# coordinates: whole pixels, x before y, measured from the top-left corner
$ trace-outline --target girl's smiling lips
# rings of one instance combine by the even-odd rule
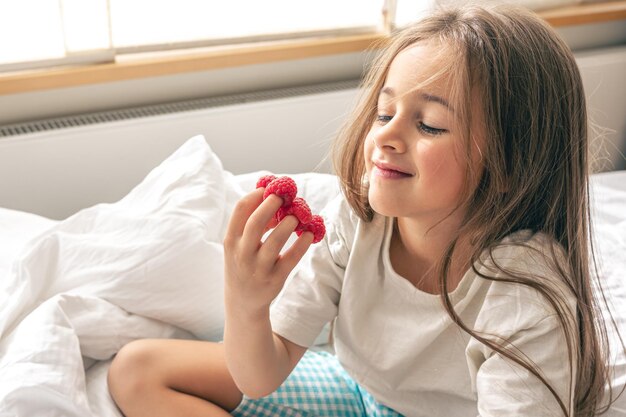
[[[409,173],[398,167],[387,163],[382,161],[373,161],[373,168],[372,173],[377,176],[390,179],[397,179],[411,177],[415,174]]]

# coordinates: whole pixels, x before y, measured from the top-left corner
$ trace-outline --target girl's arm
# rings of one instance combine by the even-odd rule
[[[283,201],[273,194],[263,201],[264,189],[260,188],[244,197],[235,207],[224,240],[225,264],[225,329],[224,340],[227,366],[238,388],[247,396],[257,398],[273,392],[287,377],[303,355],[306,349],[276,335],[272,331],[269,315],[269,305],[282,289],[285,280],[309,247],[313,239],[312,233],[303,233],[291,247],[283,251],[284,246],[298,223],[296,217],[288,216],[276,225],[274,215]],[[265,231],[276,226],[266,239],[262,241]]]

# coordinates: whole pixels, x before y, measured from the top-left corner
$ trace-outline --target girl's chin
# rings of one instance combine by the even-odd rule
[[[398,206],[393,204],[388,201],[383,202],[376,198],[373,198],[370,194],[369,201],[370,206],[373,210],[373,211],[380,215],[390,217],[400,217],[401,213]]]

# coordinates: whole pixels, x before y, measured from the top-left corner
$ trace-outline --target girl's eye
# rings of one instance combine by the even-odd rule
[[[393,117],[394,116],[384,115],[378,115],[377,118],[377,122],[379,122],[381,124],[385,124],[389,122]]]
[[[419,125],[419,129],[425,133],[425,134],[433,136],[437,136],[445,133],[448,131],[445,129],[441,129],[432,127],[427,125],[420,121]]]

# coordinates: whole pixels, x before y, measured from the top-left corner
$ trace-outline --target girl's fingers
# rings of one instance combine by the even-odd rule
[[[297,238],[293,245],[288,249],[284,253],[276,264],[275,271],[279,276],[283,276],[286,278],[291,272],[302,258],[313,242],[314,235],[310,232],[306,232]]]
[[[282,204],[282,199],[274,195],[270,195],[264,200],[260,204],[249,217],[244,227],[242,237],[243,243],[243,247],[249,250],[256,250],[264,234],[272,224],[272,219]]]
[[[259,255],[267,262],[275,263],[278,259],[280,252],[299,223],[297,219],[294,215],[289,215],[284,218],[268,236],[263,243]]]
[[[227,228],[226,235],[232,238],[241,236],[244,232],[247,221],[252,214],[263,201],[263,189],[256,189],[239,200],[235,206],[231,215]]]
[[[299,220],[293,215],[286,216],[279,224],[275,218],[275,214],[282,204],[282,199],[274,194],[263,200],[264,189],[260,188],[255,190],[242,198],[234,208],[228,225],[224,244],[237,251],[247,259],[251,256],[257,256],[262,265],[285,277],[290,273],[303,256],[312,243],[313,239],[313,234],[309,232],[304,233],[281,255],[282,250],[297,226]],[[261,241],[265,233],[272,228],[274,229],[267,237],[263,243]]]
[[[276,220],[275,216],[273,216],[269,223],[266,226],[264,230],[264,233],[274,228],[278,225],[279,222]]]

